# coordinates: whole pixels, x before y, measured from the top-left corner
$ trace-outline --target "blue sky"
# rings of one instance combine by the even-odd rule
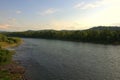
[[[0,3],[0,28],[1,30],[14,31],[34,30],[48,29],[63,30],[63,29],[70,30],[86,29],[91,27],[94,26],[104,25],[109,26],[115,26],[113,25],[119,26],[120,24],[120,0],[1,0]]]

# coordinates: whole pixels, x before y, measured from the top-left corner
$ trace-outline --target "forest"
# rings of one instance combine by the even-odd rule
[[[85,42],[95,43],[110,44],[119,44],[120,42],[120,28],[118,27],[113,27],[115,26],[110,27],[102,26],[98,26],[100,27],[95,27],[85,30],[63,30],[59,31],[55,30],[44,30],[34,31],[30,30],[22,32],[10,32],[4,33],[5,35],[10,36],[19,37],[32,38],[36,38],[51,39],[66,40],[72,41]]]

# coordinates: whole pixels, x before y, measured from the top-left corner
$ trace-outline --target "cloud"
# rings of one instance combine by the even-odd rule
[[[99,7],[103,5],[104,1],[107,1],[105,0],[100,0],[98,1],[97,1],[90,3],[81,2],[77,4],[76,3],[73,7],[77,9],[84,9],[82,10],[86,9],[90,9]]]
[[[56,13],[58,10],[53,8],[50,8],[40,13],[40,15],[45,16],[43,15],[48,15]]]
[[[0,29],[7,29],[12,25],[7,24],[0,24]]]
[[[105,9],[99,12],[96,12],[96,17],[98,17],[104,19],[105,19],[106,17],[107,21],[112,21],[112,22],[116,21],[120,21],[119,17],[120,19],[120,10],[119,12],[120,8],[120,4],[119,6],[120,0],[104,0],[104,3],[109,6]]]
[[[11,17],[7,17],[9,18],[5,21],[7,24],[14,25],[19,23],[17,18]]]
[[[78,19],[78,23],[81,23],[81,25],[86,26],[87,26],[87,28],[89,27],[103,25],[110,26],[117,25],[115,26],[120,26],[119,22],[120,24],[120,3],[119,5],[120,1],[120,0],[98,0],[100,1],[96,1],[92,3],[87,3],[86,5],[84,1],[84,5],[82,2],[82,5],[79,5],[73,8],[82,9],[86,9],[84,10],[89,9],[93,8],[91,9],[99,7],[96,11],[96,9],[94,10],[92,10],[92,14],[90,13],[86,13],[86,16],[82,17],[84,18]],[[91,5],[95,4],[94,5],[94,6]]]
[[[101,6],[105,5],[105,6],[107,5],[108,6],[109,5],[109,6],[111,5],[111,6],[113,5],[116,6],[116,5],[119,5],[120,2],[120,0],[96,0],[96,1],[90,3],[80,2],[80,3],[75,4],[73,7],[77,9],[83,9],[84,10],[84,9],[92,9],[93,8],[101,7]],[[115,4],[115,5],[114,5]]]
[[[17,19],[15,18],[9,18],[8,21],[8,23],[16,23],[17,21]]]
[[[16,14],[21,14],[23,12],[19,10],[18,11],[17,9]]]
[[[86,3],[82,2],[80,3],[79,3],[75,5],[74,4],[74,8],[80,8]]]

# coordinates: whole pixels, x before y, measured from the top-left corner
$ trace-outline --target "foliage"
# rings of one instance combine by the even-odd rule
[[[11,63],[12,57],[13,52],[11,51],[6,50],[4,49],[0,49],[0,67],[2,67],[4,65]],[[0,73],[0,80],[11,80],[10,77],[10,73],[8,71],[3,69],[3,71],[1,68]]]
[[[12,55],[14,52],[15,51],[11,51],[4,49],[2,49],[8,46],[11,46],[17,44],[21,42],[21,39],[19,38],[12,37],[8,37],[4,35],[0,34],[0,80],[18,80],[17,76],[18,77],[20,75],[16,74],[11,74],[8,69],[5,68],[5,66],[8,66],[6,65],[11,64],[12,60]],[[17,79],[15,79],[16,77]]]
[[[11,57],[13,52],[11,51],[6,50],[4,49],[0,49],[0,65],[8,63],[11,61]]]
[[[9,36],[25,37],[30,38],[37,38],[52,39],[67,40],[73,41],[88,42],[96,43],[111,44],[116,44],[120,43],[120,30],[119,32],[120,27],[118,30],[117,28],[119,27],[112,28],[114,27],[95,27],[97,28],[93,28],[86,30],[73,30],[69,31],[65,30],[60,31],[50,30],[46,30],[34,31],[30,31],[20,32],[4,33],[7,34]]]
[[[18,39],[16,38],[7,37],[7,36],[0,34],[0,42],[5,42],[12,43],[10,42],[15,43],[19,42],[18,41]]]

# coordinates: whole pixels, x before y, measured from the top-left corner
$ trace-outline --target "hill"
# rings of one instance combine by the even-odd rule
[[[120,30],[120,26],[100,26],[96,27],[93,27],[88,30]]]
[[[95,27],[85,30],[63,30],[59,31],[55,30],[41,30],[35,31],[31,30],[22,32],[13,32],[3,33],[6,35],[16,37],[32,38],[36,38],[51,39],[65,40],[72,41],[86,42],[95,43],[110,44],[120,44],[120,27],[113,26],[109,27],[111,26],[107,27],[109,26],[105,27],[107,26],[97,26],[99,27]]]

